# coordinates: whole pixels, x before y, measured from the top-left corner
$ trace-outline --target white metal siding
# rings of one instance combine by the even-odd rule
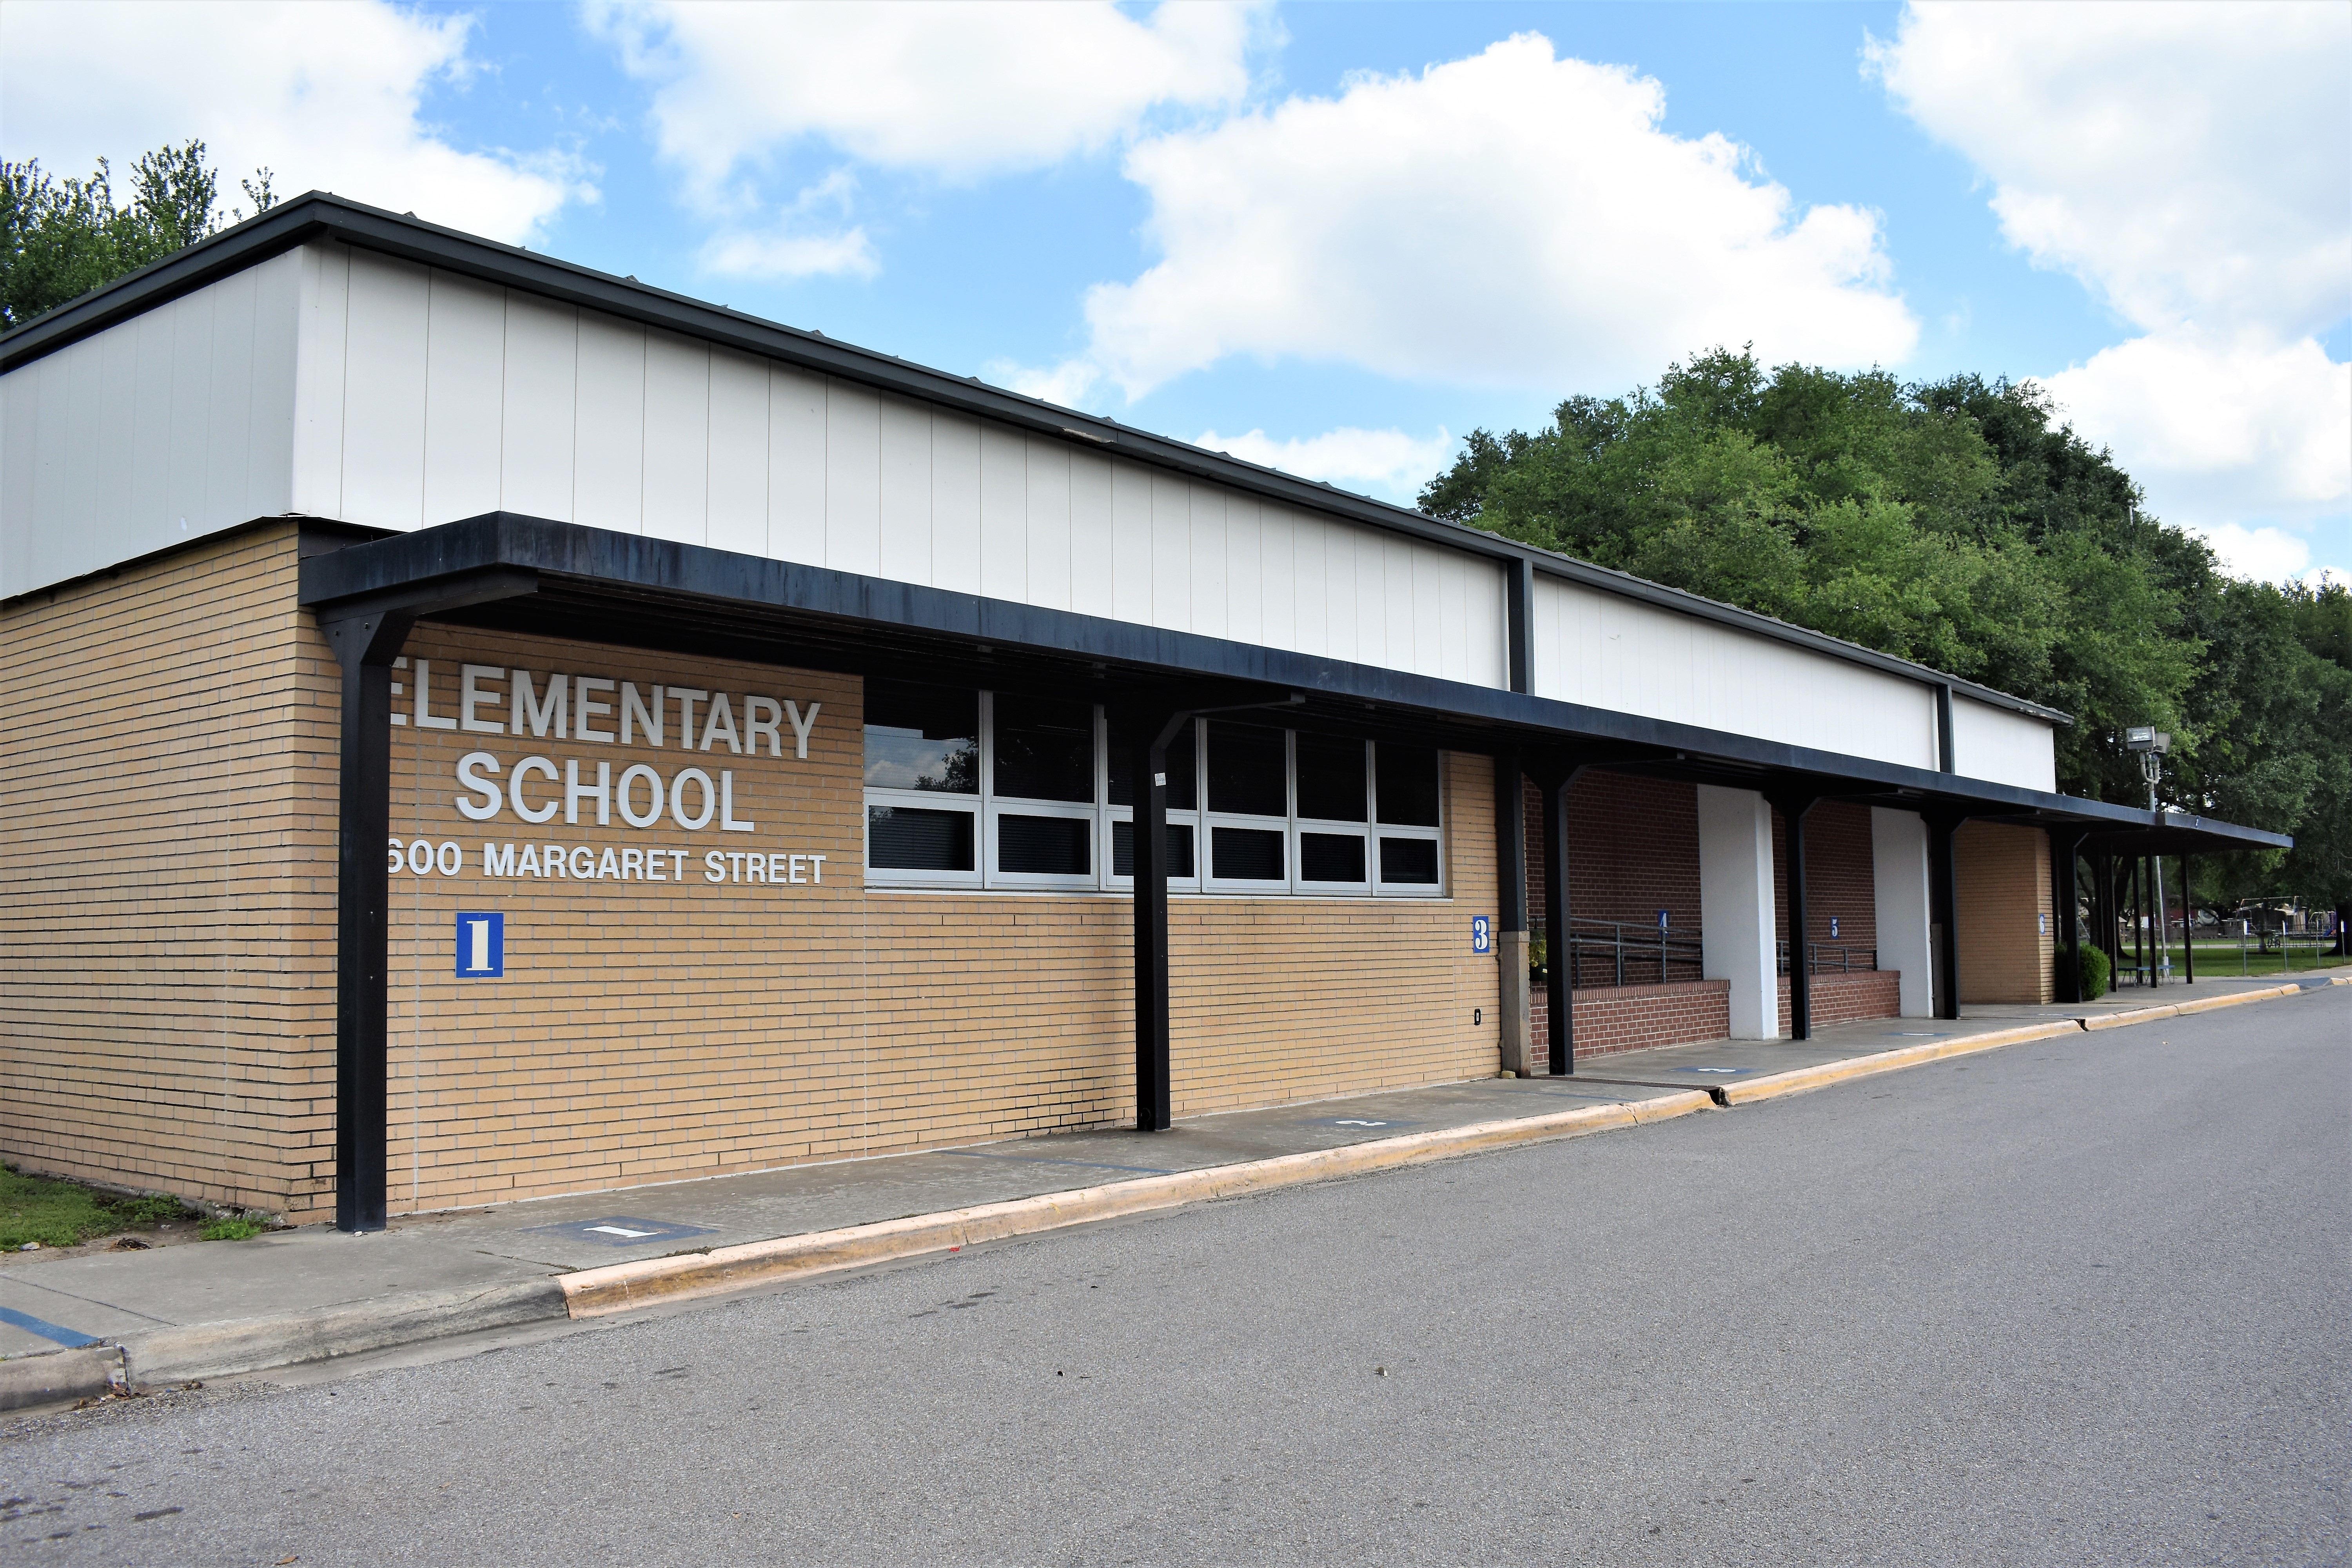
[[[1129,464],[1090,445],[1028,434],[362,251],[321,246],[301,254],[303,347],[299,454],[291,484],[306,510],[383,527],[412,529],[501,509],[1496,687],[1505,684],[1503,572],[1493,563]]]
[[[21,594],[145,554],[208,532],[292,509],[295,363],[303,258],[289,253],[185,295],[0,377],[0,597]]]
[[[2049,721],[1957,696],[1953,703],[1955,770],[1958,775],[2055,793],[2054,731]]]
[[[1532,684],[1536,695],[1835,752],[1933,769],[1937,762],[1933,695],[1924,684],[1712,622],[1540,574],[1535,584]]]

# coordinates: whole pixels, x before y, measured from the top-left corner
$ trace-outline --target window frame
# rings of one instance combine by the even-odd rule
[[[1171,892],[1201,897],[1447,900],[1452,897],[1445,845],[1446,794],[1439,749],[1438,826],[1393,826],[1379,821],[1377,741],[1364,739],[1366,805],[1363,821],[1306,818],[1298,816],[1298,731],[1283,726],[1286,815],[1277,816],[1208,810],[1209,718],[1192,719],[1194,808],[1168,810],[1168,824],[1191,829],[1193,849],[1193,875],[1168,878]],[[999,795],[995,790],[995,696],[993,689],[979,689],[979,789],[972,794],[863,787],[862,806],[962,812],[972,819],[974,868],[965,872],[873,867],[870,815],[861,816],[866,886],[878,889],[1084,893],[1132,893],[1133,877],[1115,873],[1116,824],[1134,822],[1134,807],[1109,804],[1109,715],[1103,703],[1093,702],[1094,797],[1092,804]],[[1085,874],[1005,872],[1000,867],[999,825],[1005,816],[1055,817],[1092,822],[1087,841],[1094,866]],[[1229,879],[1213,876],[1214,831],[1218,826],[1279,833],[1286,859],[1280,879]],[[1312,834],[1359,837],[1365,844],[1365,879],[1360,882],[1310,881],[1305,875],[1303,837]],[[1438,879],[1433,883],[1393,883],[1381,879],[1381,840],[1385,837],[1423,839],[1433,844]]]

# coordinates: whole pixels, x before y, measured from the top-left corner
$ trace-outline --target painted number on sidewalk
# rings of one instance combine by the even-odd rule
[[[456,973],[463,978],[503,977],[503,914],[499,912],[458,912],[456,921]]]

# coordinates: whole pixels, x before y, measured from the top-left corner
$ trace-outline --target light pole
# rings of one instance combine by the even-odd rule
[[[2141,770],[2148,786],[2149,809],[2153,815],[2160,812],[2158,791],[2162,757],[2168,752],[2170,735],[2149,727],[2131,727],[2125,731],[2127,749],[2139,754]],[[2167,915],[2160,852],[2149,855],[2152,876],[2155,947],[2148,981],[2152,985],[2159,983],[2159,974],[2169,968],[2166,940]],[[2184,919],[2184,942],[2190,940],[2192,933]]]

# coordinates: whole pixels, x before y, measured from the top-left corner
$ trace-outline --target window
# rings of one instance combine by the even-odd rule
[[[1094,704],[1004,692],[975,692],[877,680],[867,683],[866,747],[868,881],[874,885],[1123,890],[1134,876],[1132,736]],[[1190,722],[1167,746],[1168,859],[1172,889],[1228,893],[1433,897],[1442,894],[1439,767],[1434,749],[1395,746],[1221,719]]]

